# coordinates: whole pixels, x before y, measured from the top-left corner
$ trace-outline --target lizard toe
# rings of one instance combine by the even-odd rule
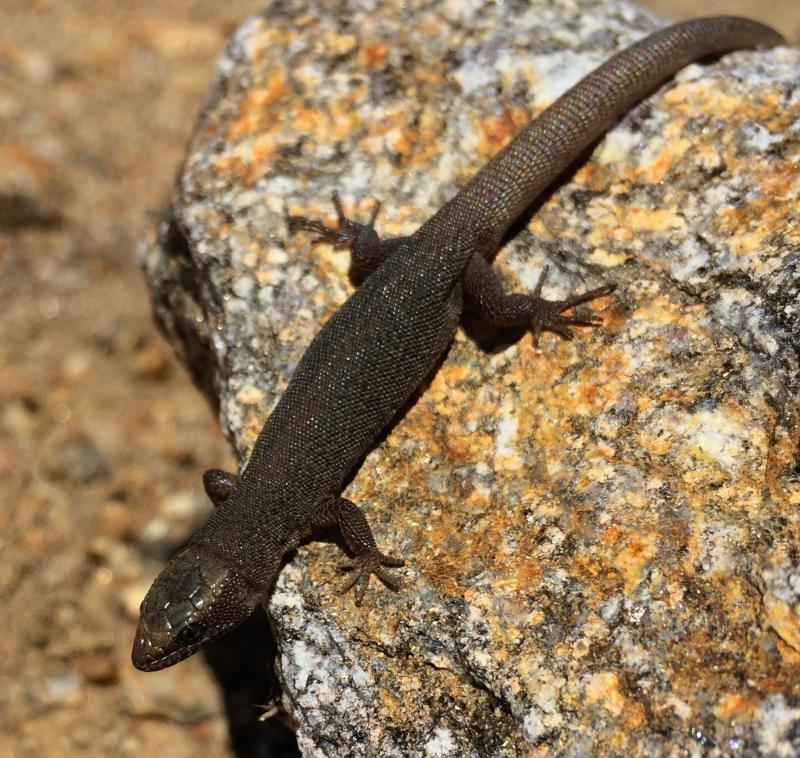
[[[398,567],[404,565],[404,560],[386,555],[378,551],[357,555],[354,559],[346,561],[339,565],[342,571],[352,571],[353,575],[349,577],[339,591],[342,596],[354,588],[355,604],[360,607],[369,584],[370,577],[374,575],[391,590],[397,591],[401,585],[400,580],[389,572],[385,567]]]
[[[538,339],[543,331],[552,331],[567,340],[573,339],[573,333],[570,327],[581,326],[597,326],[602,324],[602,320],[591,316],[584,317],[568,315],[562,315],[566,310],[608,294],[614,290],[617,285],[607,284],[562,300],[551,301],[541,297],[539,293],[547,268],[541,275],[535,291],[531,296],[530,313],[530,327],[533,333],[534,344],[538,345]]]

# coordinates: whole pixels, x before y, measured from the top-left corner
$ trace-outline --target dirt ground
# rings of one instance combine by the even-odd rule
[[[209,409],[154,328],[136,255],[167,195],[195,115],[208,88],[217,55],[231,31],[247,14],[263,7],[259,0],[143,0],[135,4],[108,0],[4,0],[0,28],[0,498],[0,597],[3,609],[0,642],[0,756],[208,755],[294,755],[290,731],[277,720],[256,721],[270,695],[268,652],[246,664],[252,684],[223,650],[152,676],[134,671],[128,660],[139,602],[159,566],[208,511],[199,476],[206,466],[232,466],[231,454]],[[646,4],[673,18],[716,12],[737,12],[771,21],[796,43],[800,42],[800,4],[795,0],[755,4],[749,0],[651,0]],[[264,623],[257,621],[243,635],[265,637]]]

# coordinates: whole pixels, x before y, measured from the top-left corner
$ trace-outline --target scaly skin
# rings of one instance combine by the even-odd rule
[[[531,123],[477,173],[473,180],[409,237],[380,241],[371,226],[346,220],[338,202],[340,227],[333,231],[312,220],[291,219],[293,229],[313,229],[325,239],[350,246],[356,260],[369,274],[362,285],[320,330],[307,349],[278,405],[265,423],[241,477],[208,471],[205,489],[218,506],[207,522],[158,576],[143,603],[131,659],[138,669],[155,670],[175,663],[245,619],[272,588],[284,554],[318,529],[337,523],[355,556],[353,582],[359,603],[372,573],[391,585],[395,582],[386,568],[403,562],[378,551],[366,520],[356,506],[339,495],[348,474],[431,370],[450,342],[465,308],[477,310],[498,325],[528,325],[536,334],[547,329],[571,339],[571,326],[598,323],[563,315],[563,311],[613,290],[608,285],[559,302],[540,298],[543,275],[533,295],[505,294],[488,263],[508,228],[575,159],[642,98],[692,60],[740,48],[769,47],[784,42],[774,30],[746,19],[720,17],[694,20],[661,30],[617,55],[581,81]]]

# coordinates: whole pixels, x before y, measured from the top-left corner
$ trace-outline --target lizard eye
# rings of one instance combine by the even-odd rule
[[[176,643],[179,648],[186,649],[194,645],[202,639],[202,633],[197,624],[187,624],[178,630],[177,634],[175,636]]]
[[[140,618],[132,653],[132,660],[137,669],[148,671],[157,670],[173,664],[193,654],[205,643],[229,630],[248,617],[257,603],[258,594],[239,572],[226,566],[221,560],[202,547],[189,546],[176,555],[156,579],[140,607]]]

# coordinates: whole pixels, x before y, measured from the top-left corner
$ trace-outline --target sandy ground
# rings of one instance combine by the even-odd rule
[[[153,676],[134,671],[128,660],[139,600],[164,559],[190,532],[207,507],[200,486],[201,470],[212,465],[231,466],[231,455],[208,408],[152,325],[146,291],[136,264],[137,247],[151,228],[168,191],[194,118],[208,87],[217,53],[240,20],[263,5],[255,0],[168,0],[121,3],[110,0],[74,2],[4,0],[0,28],[0,516],[0,595],[3,611],[0,639],[0,756],[95,755],[293,755],[291,735],[276,719],[259,725],[257,705],[269,699],[267,657],[246,661],[252,684],[224,650]],[[716,12],[742,13],[771,21],[796,43],[800,42],[800,3],[790,0],[756,4],[746,0],[705,0],[701,3],[652,0],[646,4],[673,18]],[[257,624],[244,632],[263,638],[266,629]]]
[[[796,0],[767,0],[763,3],[752,0],[640,0],[638,4],[652,9],[666,19],[679,20],[701,15],[709,15],[724,14],[745,16],[759,20],[772,26],[778,30],[794,45],[800,44],[800,3]]]

